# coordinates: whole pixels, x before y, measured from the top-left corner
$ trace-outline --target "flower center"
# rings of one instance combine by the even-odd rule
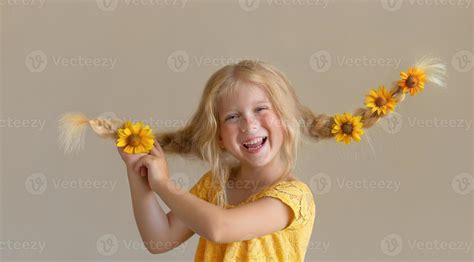
[[[139,145],[141,140],[140,136],[135,134],[133,134],[129,136],[128,140],[128,144],[129,144],[135,147]]]
[[[352,134],[353,127],[351,123],[345,123],[343,124],[342,125],[342,131],[346,134],[350,134],[348,135]]]
[[[382,97],[378,97],[375,101],[375,103],[378,107],[382,107],[383,106],[387,103],[386,99]]]
[[[416,78],[413,76],[409,76],[406,80],[406,85],[408,88],[412,88],[416,86],[415,85],[417,84]]]

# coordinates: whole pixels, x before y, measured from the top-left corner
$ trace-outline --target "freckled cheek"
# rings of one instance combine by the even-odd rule
[[[265,127],[268,129],[272,130],[274,131],[282,128],[282,124],[280,120],[276,117],[272,116],[265,117],[267,118],[262,119]]]
[[[238,131],[236,127],[232,126],[223,125],[221,128],[220,132],[224,145],[227,147],[236,141],[237,137]]]
[[[273,117],[269,117],[264,119],[263,123],[265,127],[270,133],[272,140],[270,141],[272,145],[277,145],[283,142],[283,133],[285,128],[283,124],[278,117],[274,116]]]

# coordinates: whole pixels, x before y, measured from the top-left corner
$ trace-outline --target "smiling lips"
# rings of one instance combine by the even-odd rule
[[[263,136],[265,137],[261,137],[253,139],[242,144],[245,149],[249,152],[255,152],[262,148],[265,143],[267,140],[267,136]]]

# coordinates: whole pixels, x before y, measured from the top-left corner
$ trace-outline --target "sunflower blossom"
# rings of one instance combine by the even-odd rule
[[[332,128],[332,134],[335,134],[335,138],[337,142],[343,142],[348,145],[352,140],[358,141],[357,142],[361,140],[361,136],[364,132],[363,133],[362,127],[361,116],[353,116],[347,112],[341,115],[337,115],[334,117],[335,122]]]
[[[124,147],[124,152],[129,154],[148,153],[152,148],[154,144],[154,136],[151,129],[148,125],[144,125],[140,122],[133,124],[129,121],[126,121],[122,127],[117,130],[117,147]]]
[[[424,85],[426,80],[426,75],[424,71],[422,69],[418,68],[408,68],[410,69],[406,72],[401,72],[400,74],[401,80],[399,80],[398,84],[400,88],[402,88],[403,92],[409,92],[411,96],[413,96],[420,92],[424,89]]]
[[[386,112],[392,112],[396,106],[396,102],[391,93],[387,90],[386,90],[384,86],[380,86],[377,90],[373,89],[369,91],[371,92],[366,96],[365,105],[369,108],[371,108],[372,113],[377,112],[378,115],[384,115],[388,113]]]

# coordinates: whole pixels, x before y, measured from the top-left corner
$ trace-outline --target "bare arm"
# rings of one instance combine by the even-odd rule
[[[149,188],[147,178],[134,174],[132,170],[127,170],[129,181],[134,215],[137,226],[143,242],[149,251],[154,254],[162,253],[170,250],[178,246],[191,237],[195,233],[190,230],[171,212],[166,214],[157,200],[154,192]]]
[[[216,219],[226,209],[224,209],[201,199],[190,193],[177,188],[170,179],[159,184],[156,190],[156,192],[177,217],[192,231],[206,239],[213,241],[215,238],[215,232],[217,228]]]
[[[268,197],[264,197],[256,201],[240,207],[229,209],[224,209],[213,204],[207,202],[189,193],[173,187],[170,180],[166,183],[162,183],[158,186],[157,191],[161,198],[180,219],[186,225],[196,233],[209,240],[218,243],[227,243],[250,239],[266,235],[285,228],[289,223],[292,217],[292,212],[289,207],[279,200]]]
[[[132,170],[130,167],[140,156],[136,155],[129,155],[125,154],[118,148],[119,152],[126,164],[131,196],[133,210],[136,223],[143,242],[149,251],[154,254],[162,253],[173,249],[191,237],[194,233],[180,221],[178,217],[171,212],[165,213],[157,200],[154,192],[150,188],[146,174],[146,170],[141,170],[142,176]]]
[[[145,155],[138,160],[133,167],[133,170],[138,173],[143,168],[147,168],[147,176],[149,185],[152,190],[157,193],[166,204],[172,211],[189,229],[203,237],[214,242],[223,243],[238,241],[246,238],[250,239],[271,233],[277,231],[286,227],[290,220],[291,213],[291,209],[279,200],[269,197],[265,197],[257,201],[241,207],[233,209],[225,209],[205,201],[184,190],[177,187],[169,177],[169,173],[164,153],[158,143],[157,146],[152,148],[150,155]]]
[[[279,200],[271,197],[262,197],[262,198],[254,202],[234,208],[226,210],[219,219],[219,226],[216,235],[215,243],[226,243],[247,240],[267,235],[286,228],[290,223],[294,217],[292,209]]]

